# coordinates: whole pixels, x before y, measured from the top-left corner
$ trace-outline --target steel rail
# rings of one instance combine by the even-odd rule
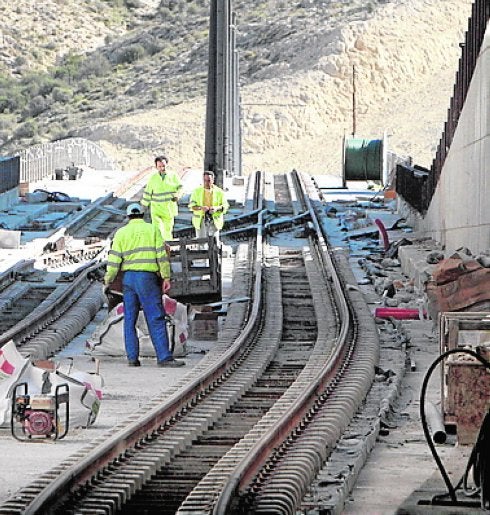
[[[81,248],[71,252],[65,249],[65,240],[86,224],[88,220],[93,219],[107,203],[121,202],[121,200],[114,197],[113,193],[108,193],[91,204],[73,217],[69,217],[69,222],[63,227],[54,231],[46,238],[42,248],[41,253],[35,252],[36,256],[29,260],[22,260],[0,274],[0,288],[4,289],[8,285],[17,280],[17,276],[28,268],[33,269],[34,266],[58,266],[67,262],[71,263],[84,260],[87,262],[65,278],[71,281],[70,286],[63,288],[61,295],[59,289],[55,289],[49,297],[20,322],[0,335],[0,347],[12,340],[17,343],[23,342],[61,317],[67,309],[76,302],[75,292],[79,291],[83,294],[100,273],[99,269],[104,265],[98,258],[106,248],[107,242],[93,243],[85,245]],[[64,250],[57,250],[60,246]]]
[[[293,513],[300,505],[310,483],[328,459],[332,451],[342,434],[348,427],[370,388],[374,377],[374,370],[379,358],[379,342],[374,321],[362,295],[356,287],[349,287],[357,284],[344,254],[334,249],[329,250],[341,275],[342,287],[353,315],[353,323],[348,335],[349,344],[345,359],[336,377],[319,396],[298,427],[290,436],[283,446],[273,453],[266,465],[239,501],[240,505],[252,503],[257,513]],[[312,200],[319,197],[316,191],[309,182],[307,188],[307,196]],[[281,497],[276,493],[281,490]]]
[[[29,315],[16,325],[0,335],[0,347],[12,340],[17,343],[23,341],[41,328],[45,327],[51,322],[59,318],[67,308],[66,305],[71,305],[76,301],[69,299],[73,294],[81,289],[84,283],[88,286],[83,290],[84,292],[94,280],[92,276],[101,266],[101,262],[87,267],[85,266],[83,271],[64,291],[54,298],[51,296],[46,299],[50,301],[49,303],[45,301],[45,306],[33,311]],[[56,295],[56,291],[53,295]]]
[[[27,271],[27,269],[32,269],[34,263],[34,259],[27,260],[23,260],[19,261],[10,267],[6,270],[0,273],[0,291],[2,291],[18,279],[18,275],[23,273]]]
[[[244,343],[254,331],[262,308],[262,295],[261,297],[263,255],[261,223],[259,224],[254,266],[253,301],[247,322],[241,333],[235,341],[219,360],[211,364],[187,384],[166,399],[163,404],[152,409],[135,422],[120,430],[108,440],[98,445],[90,454],[60,473],[51,483],[31,500],[24,513],[30,515],[48,512],[50,508],[59,498],[92,478],[94,474],[122,456],[128,449],[133,447],[139,442],[151,435],[167,421],[179,413],[183,406],[187,406],[196,401],[198,397],[206,394],[207,390],[217,383],[242,353]],[[262,174],[257,173],[255,180],[256,202],[260,206],[263,202],[261,193]]]
[[[298,396],[291,406],[289,410],[282,415],[271,430],[266,433],[255,442],[230,474],[230,478],[216,499],[212,513],[216,515],[224,515],[231,512],[231,506],[239,491],[243,491],[250,483],[269,458],[271,448],[278,448],[297,425],[298,418],[302,418],[311,406],[311,398],[321,392],[330,381],[343,355],[350,325],[353,320],[345,297],[339,293],[343,291],[342,285],[336,271],[315,213],[308,197],[305,193],[304,183],[298,174],[294,179],[303,194],[301,202],[306,205],[310,213],[315,229],[319,254],[328,266],[341,315],[341,324],[337,341],[330,359]]]
[[[49,255],[50,252],[62,250],[66,238],[72,235],[89,220],[94,218],[103,205],[114,202],[114,197],[111,192],[88,205],[81,211],[73,215],[71,214],[67,217],[68,223],[57,229],[54,229],[49,235],[44,238],[45,242],[41,250],[41,255]]]
[[[93,218],[101,211],[106,204],[110,204],[117,203],[123,204],[122,200],[113,196],[115,195],[111,192],[91,203],[88,209],[81,212],[76,216],[66,225],[65,229],[67,234],[73,234],[77,232],[82,226],[86,224],[88,219]],[[121,211],[121,219],[126,214]]]

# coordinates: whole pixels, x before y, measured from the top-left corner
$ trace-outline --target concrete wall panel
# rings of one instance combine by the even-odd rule
[[[417,228],[421,233],[438,241],[450,252],[460,247],[467,247],[474,253],[490,249],[490,29],[488,26],[475,71],[459,121],[457,129],[441,175],[439,183],[426,216],[417,222]]]

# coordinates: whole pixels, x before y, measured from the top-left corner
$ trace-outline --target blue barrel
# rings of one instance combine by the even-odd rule
[[[345,140],[344,159],[344,181],[369,180],[383,181],[383,140],[370,140],[358,138],[353,138]]]

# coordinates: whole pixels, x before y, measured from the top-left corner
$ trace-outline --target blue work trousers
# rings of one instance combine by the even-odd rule
[[[149,332],[157,357],[158,361],[162,361],[172,357],[172,353],[169,349],[169,344],[166,326],[165,313],[162,301],[161,281],[156,273],[140,271],[125,271],[123,279],[124,325],[124,331],[125,347],[128,360],[133,361],[137,360],[139,356],[139,342],[137,334],[136,325],[140,309],[142,309],[146,320]]]

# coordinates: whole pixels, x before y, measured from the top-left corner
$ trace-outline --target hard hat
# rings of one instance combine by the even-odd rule
[[[140,215],[144,214],[144,212],[142,206],[138,203],[132,203],[127,206],[126,210],[126,214],[127,216],[136,215]]]

